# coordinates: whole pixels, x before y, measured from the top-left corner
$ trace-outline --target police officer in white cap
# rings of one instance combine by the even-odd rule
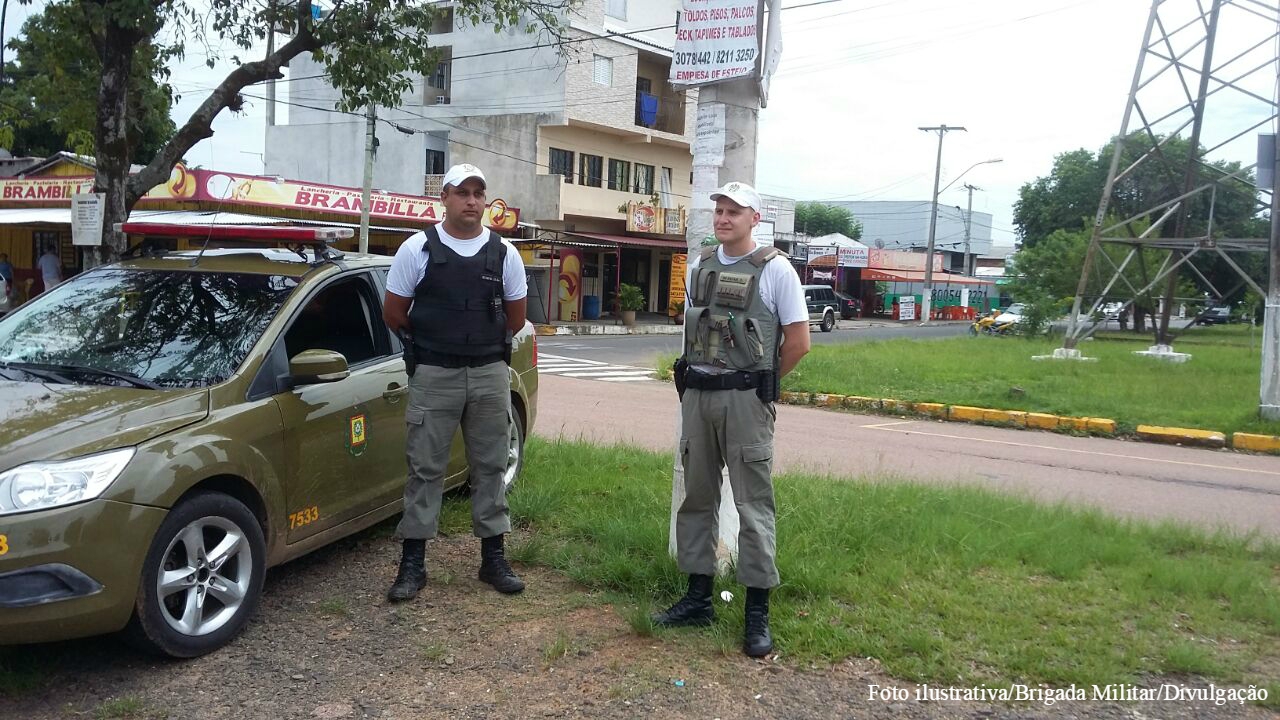
[[[398,249],[388,276],[383,320],[404,339],[410,375],[409,401],[406,409],[408,473],[403,516],[396,533],[404,542],[399,572],[387,595],[390,602],[412,600],[426,583],[425,541],[436,535],[444,478],[455,433],[461,427],[470,468],[473,532],[482,540],[479,578],[503,593],[519,593],[525,586],[504,557],[504,536],[511,528],[503,479],[508,455],[508,417],[510,404],[508,364],[512,334],[523,328],[526,315],[527,282],[519,252],[507,241],[483,226],[487,184],[480,169],[467,163],[451,167],[444,177],[441,198],[445,208],[444,221],[412,236]]]
[[[738,541],[737,579],[747,587],[744,653],[755,658],[769,654],[773,647],[768,621],[768,592],[780,583],[775,563],[775,509],[771,474],[775,410],[780,378],[793,369],[810,348],[808,314],[799,277],[784,255],[771,246],[756,246],[751,230],[760,222],[760,196],[746,183],[730,182],[710,196],[715,201],[714,230],[719,246],[704,249],[690,262],[684,330],[684,353],[674,369],[680,395],[683,428],[680,449],[685,472],[686,495],[676,513],[678,567],[690,577],[686,596],[652,619],[660,626],[709,625],[714,619],[712,599],[722,467],[727,466],[741,525]]]

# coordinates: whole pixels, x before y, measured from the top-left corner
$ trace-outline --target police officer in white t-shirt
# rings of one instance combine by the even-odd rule
[[[776,401],[781,377],[793,369],[810,348],[808,315],[799,277],[784,255],[772,247],[757,247],[751,231],[759,222],[761,202],[758,193],[746,183],[732,182],[715,192],[714,231],[720,246],[703,250],[689,265],[684,333],[684,352],[674,371],[681,396],[682,432],[680,451],[685,473],[686,495],[676,513],[678,568],[689,575],[688,591],[682,599],[653,618],[656,624],[667,627],[711,624],[714,619],[712,600],[722,468],[726,466],[741,524],[738,543],[737,579],[747,587],[743,652],[755,658],[769,654],[773,646],[768,621],[768,592],[780,583],[775,563],[775,509],[771,474]]]
[[[483,226],[487,184],[480,169],[468,163],[451,167],[444,177],[441,198],[446,210],[443,222],[409,238],[397,251],[388,278],[384,322],[405,341],[410,372],[409,403],[406,409],[408,474],[402,520],[396,530],[404,545],[398,574],[387,595],[392,602],[411,600],[426,583],[425,541],[436,535],[444,480],[454,434],[461,426],[470,468],[473,533],[482,540],[479,578],[503,593],[519,593],[525,586],[504,557],[504,536],[511,528],[503,480],[508,454],[508,418],[510,403],[508,365],[511,337],[525,325],[527,285],[521,256],[510,243]]]

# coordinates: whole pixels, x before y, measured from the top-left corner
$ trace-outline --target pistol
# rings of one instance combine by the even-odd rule
[[[403,349],[403,358],[405,363],[407,375],[412,378],[416,372],[417,362],[414,341],[411,333],[405,330],[401,330],[397,333],[402,343]]]

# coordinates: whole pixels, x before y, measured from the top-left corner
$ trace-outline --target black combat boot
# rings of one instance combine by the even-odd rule
[[[768,610],[769,588],[747,588],[745,611],[744,653],[751,657],[764,657],[773,651],[773,645],[768,622]]]
[[[655,625],[666,627],[703,626],[713,624],[715,617],[712,601],[713,575],[690,574],[687,594],[665,611],[652,616],[652,620]]]
[[[504,535],[500,535],[481,539],[481,545],[482,563],[478,573],[479,579],[493,586],[495,590],[507,594],[520,593],[525,587],[524,582],[518,577],[505,558],[504,551]]]
[[[398,573],[394,582],[387,594],[387,599],[392,602],[401,602],[413,599],[425,585],[427,577],[425,566],[425,539],[404,539],[403,544],[403,550]]]

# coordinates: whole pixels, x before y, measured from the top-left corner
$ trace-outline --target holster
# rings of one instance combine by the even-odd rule
[[[513,348],[513,331],[507,330],[505,334],[503,357],[504,363],[511,367]]]
[[[416,350],[413,338],[411,333],[402,329],[398,334],[403,346],[403,357],[406,368],[406,372],[409,377],[413,377],[416,371],[417,363]]]
[[[673,379],[679,399],[682,400],[687,384],[687,375],[689,368],[689,364],[684,356],[680,356],[675,362],[673,366]]]
[[[775,368],[773,371],[760,373],[759,382],[755,389],[758,397],[762,402],[769,403],[776,402],[780,396],[780,385],[778,372]]]

